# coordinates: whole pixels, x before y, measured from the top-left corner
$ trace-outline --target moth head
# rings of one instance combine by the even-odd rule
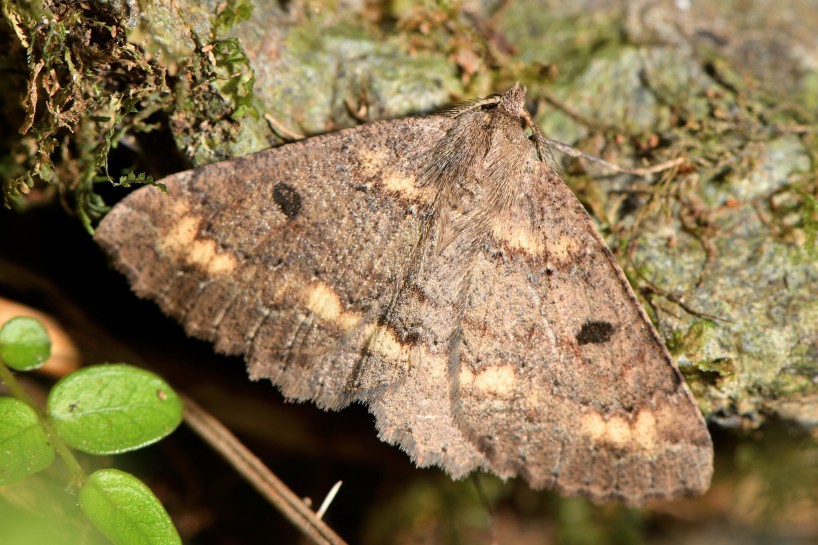
[[[525,107],[526,88],[517,82],[503,94],[496,108],[501,110],[508,115],[517,119],[522,119],[526,117],[527,113]]]

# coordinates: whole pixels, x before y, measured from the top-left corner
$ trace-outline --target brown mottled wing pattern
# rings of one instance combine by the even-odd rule
[[[339,408],[353,400],[368,398],[404,373],[408,352],[398,339],[378,325],[379,301],[394,298],[393,291],[415,251],[430,204],[427,192],[414,186],[416,159],[428,151],[423,145],[441,140],[452,121],[444,116],[374,123],[177,174],[163,180],[169,194],[147,187],[133,193],[116,206],[99,225],[95,237],[140,296],[156,300],[167,314],[183,323],[189,335],[214,342],[219,352],[246,355],[252,377],[269,377],[289,399],[314,400],[320,407]]]
[[[500,227],[488,237],[473,263],[472,283],[464,301],[459,364],[453,379],[456,418],[466,436],[489,460],[491,470],[500,475],[523,475],[534,488],[550,487],[566,494],[582,494],[596,500],[618,500],[637,505],[647,499],[703,492],[709,485],[712,468],[712,446],[704,421],[675,364],[636,299],[621,270],[572,192],[531,153],[530,163],[510,187],[519,196]]]
[[[522,475],[536,488],[547,487],[592,498],[639,504],[647,499],[703,492],[712,474],[712,447],[705,424],[678,370],[587,214],[559,177],[542,162],[520,123],[530,121],[524,109],[524,89],[516,86],[501,97],[463,106],[451,114],[370,124],[177,175],[165,180],[170,196],[148,188],[131,194],[104,219],[95,236],[141,295],[157,300],[165,311],[182,322],[189,334],[213,341],[221,352],[245,354],[253,377],[269,377],[287,397],[337,409],[356,399],[369,403],[383,440],[402,446],[419,465],[439,464],[456,478],[481,467],[504,477]]]

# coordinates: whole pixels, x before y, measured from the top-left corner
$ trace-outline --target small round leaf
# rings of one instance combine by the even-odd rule
[[[16,399],[7,397],[0,397],[0,485],[9,484],[48,467],[53,461],[56,453],[48,440],[44,431],[34,410],[25,403]]]
[[[181,423],[183,406],[179,397],[163,379],[148,371],[124,364],[105,364],[83,368],[61,379],[52,389],[48,397],[48,411],[62,439],[73,448],[91,454],[113,454],[130,451],[154,443],[171,433]]]
[[[159,500],[145,484],[131,474],[115,469],[101,469],[89,476],[79,491],[78,498],[81,509],[96,527],[116,545],[168,545],[181,544],[181,539],[170,518]]]
[[[38,368],[43,365],[50,355],[51,345],[51,340],[45,328],[41,322],[31,317],[15,317],[6,322],[0,329],[0,358],[10,367],[19,371],[26,371]]]

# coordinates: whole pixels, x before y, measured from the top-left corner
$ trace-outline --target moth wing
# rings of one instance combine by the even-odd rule
[[[529,153],[512,185],[517,195],[509,209],[498,217],[473,265],[471,289],[465,297],[457,366],[452,366],[454,417],[465,435],[488,460],[491,470],[501,476],[522,475],[535,488],[548,487],[569,495],[582,494],[596,501],[618,500],[637,505],[648,499],[703,492],[709,485],[712,469],[712,445],[705,423],[678,369],[638,301],[625,276],[580,203],[558,176]]]
[[[189,335],[214,342],[221,353],[245,355],[251,377],[271,379],[289,399],[313,399],[319,406],[338,408],[355,399],[369,399],[401,375],[408,354],[400,340],[378,326],[378,302],[388,300],[418,242],[430,193],[416,183],[417,158],[445,134],[451,119],[433,116],[367,124],[164,178],[167,196],[153,188],[138,189],[113,208],[99,225],[95,237],[140,296],[155,300],[165,313],[181,322]]]

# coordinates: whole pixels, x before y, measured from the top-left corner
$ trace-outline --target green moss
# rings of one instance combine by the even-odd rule
[[[803,229],[806,235],[803,247],[808,256],[814,260],[818,259],[818,199],[813,195],[802,192],[800,195],[802,199],[801,218]]]
[[[426,112],[450,104],[452,95],[463,92],[452,66],[443,55],[420,50],[412,51],[403,36],[383,37],[375,30],[360,22],[343,17],[329,20],[321,18],[309,19],[301,24],[283,30],[281,56],[259,76],[266,111],[282,126],[293,132],[306,135],[324,132],[330,129],[360,124],[361,116],[374,119]]]
[[[685,354],[686,355],[696,354],[700,350],[706,335],[710,331],[714,329],[712,322],[705,320],[696,320],[688,327],[686,331],[676,330],[666,342],[669,350],[675,357]]]
[[[608,10],[596,10],[590,12],[580,5],[572,6],[567,4],[557,7],[549,7],[536,0],[523,0],[510,4],[500,12],[497,23],[517,50],[515,60],[522,68],[558,64],[561,77],[568,81],[585,71],[592,59],[608,55],[611,49],[620,47],[623,43],[623,36],[615,21],[619,15]]]
[[[168,104],[165,69],[146,58],[141,50],[126,40],[123,21],[107,5],[91,4],[99,10],[84,10],[78,3],[46,3],[41,18],[35,19],[12,4],[5,4],[4,16],[14,25],[19,43],[26,51],[29,78],[25,103],[26,115],[19,132],[23,135],[21,143],[28,142],[29,155],[24,161],[27,166],[23,174],[4,180],[3,195],[5,205],[27,193],[39,182],[57,185],[60,191],[73,197],[67,201],[87,228],[107,209],[93,187],[100,181],[119,183],[108,175],[108,155],[124,133],[146,130],[144,119]],[[151,183],[147,177],[139,180]]]

